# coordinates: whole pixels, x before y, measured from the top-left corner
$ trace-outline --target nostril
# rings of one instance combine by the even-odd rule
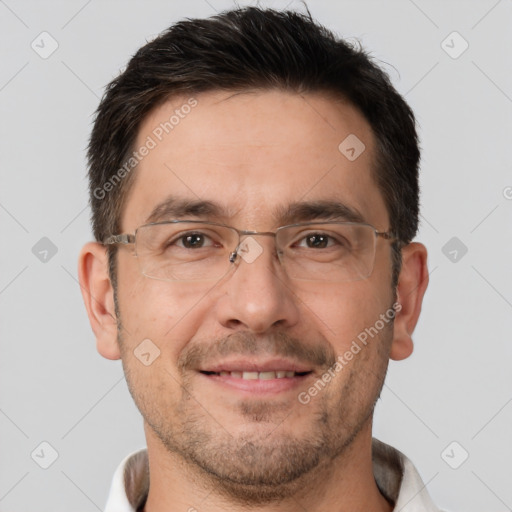
[[[235,328],[239,327],[244,324],[239,320],[234,318],[229,320],[228,320],[227,324],[228,324],[230,328]]]

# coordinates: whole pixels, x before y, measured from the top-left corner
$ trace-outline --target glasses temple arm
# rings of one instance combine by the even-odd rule
[[[108,237],[103,240],[103,245],[124,244],[131,244],[135,242],[135,235],[129,234],[121,234],[117,235],[112,235]]]

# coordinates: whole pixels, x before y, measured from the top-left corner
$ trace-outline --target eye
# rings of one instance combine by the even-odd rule
[[[190,249],[194,249],[214,246],[215,244],[211,238],[205,234],[200,232],[189,232],[187,233],[181,234],[168,242],[167,247],[175,245],[181,248]]]
[[[323,249],[338,245],[342,246],[346,245],[343,240],[340,240],[332,236],[325,233],[309,233],[298,241],[297,246],[299,247],[317,249]]]
[[[311,234],[304,238],[304,239],[308,248],[325,248],[329,246],[330,237],[324,234]]]

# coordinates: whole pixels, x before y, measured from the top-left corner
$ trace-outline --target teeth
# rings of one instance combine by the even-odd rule
[[[290,378],[295,377],[296,373],[293,371],[288,371],[281,370],[277,371],[254,372],[248,371],[243,372],[239,371],[231,371],[233,372],[223,371],[219,372],[219,375],[223,377],[241,378],[247,380],[269,380],[277,378],[279,379],[287,377]]]

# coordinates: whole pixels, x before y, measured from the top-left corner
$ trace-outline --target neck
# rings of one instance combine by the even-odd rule
[[[312,512],[318,512],[326,510],[338,510],[391,512],[393,507],[380,492],[374,478],[371,452],[372,434],[370,421],[337,458],[321,463],[313,470],[291,483],[293,491],[286,493],[287,498],[258,505],[243,505],[234,497],[230,498],[229,490],[219,490],[219,482],[215,482],[194,465],[175,453],[169,453],[147,425],[146,430],[150,476],[150,489],[147,501],[143,512],[168,512],[172,510],[194,511],[206,509],[210,512],[223,512],[230,509],[243,510],[254,512],[296,512],[298,503],[302,509]]]

